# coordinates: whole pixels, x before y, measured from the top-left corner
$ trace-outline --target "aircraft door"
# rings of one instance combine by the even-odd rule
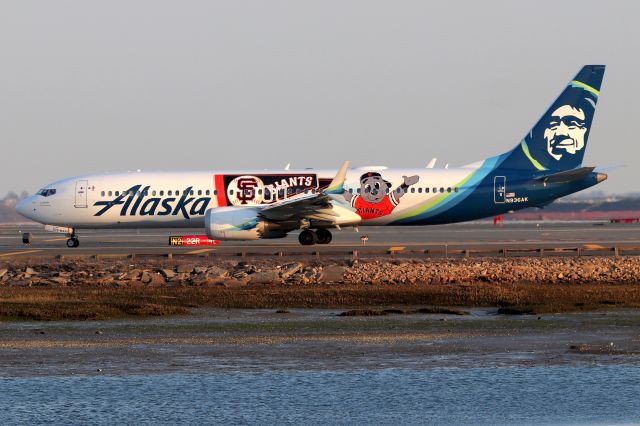
[[[76,182],[75,193],[75,208],[87,208],[87,204],[88,180],[79,180]]]
[[[506,185],[506,176],[494,176],[494,203],[498,204],[501,203],[505,203]]]

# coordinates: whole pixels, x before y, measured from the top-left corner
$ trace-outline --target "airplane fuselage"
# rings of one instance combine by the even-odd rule
[[[294,197],[305,192],[318,191],[330,181],[335,170],[305,170],[291,171],[139,172],[77,176],[48,184],[44,189],[55,190],[55,194],[31,196],[20,205],[19,210],[25,215],[44,224],[81,229],[108,228],[196,228],[204,226],[204,216],[208,209],[224,206],[246,207],[266,205]],[[581,181],[565,184],[546,184],[518,170],[494,170],[484,164],[475,167],[442,169],[405,169],[363,168],[349,170],[344,186],[351,196],[362,198],[353,207],[363,218],[359,225],[424,225],[448,223],[479,219],[529,207],[544,205],[555,199],[596,184],[596,172]],[[367,200],[361,177],[372,170],[391,185],[378,198]],[[417,177],[416,182],[402,189],[403,176]]]

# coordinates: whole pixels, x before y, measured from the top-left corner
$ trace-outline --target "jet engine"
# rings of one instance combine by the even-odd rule
[[[280,238],[286,236],[286,231],[282,229],[281,225],[266,221],[259,217],[258,209],[250,207],[220,207],[209,209],[205,214],[205,230],[208,237],[212,239],[225,240],[255,240],[263,238]]]

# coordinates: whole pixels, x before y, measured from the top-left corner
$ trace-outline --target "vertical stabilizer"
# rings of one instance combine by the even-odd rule
[[[533,127],[516,148],[506,154],[502,166],[508,168],[539,170],[569,170],[580,166],[584,156],[605,70],[605,65],[586,65],[580,71],[568,84],[560,95],[537,123]]]

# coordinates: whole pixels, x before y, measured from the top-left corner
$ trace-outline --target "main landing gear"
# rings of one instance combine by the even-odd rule
[[[71,233],[70,237],[66,242],[67,247],[71,248],[75,248],[79,246],[79,240],[74,231],[73,233]]]
[[[322,228],[314,231],[307,229],[303,230],[299,235],[299,241],[301,245],[325,244],[329,244],[332,239],[332,235],[330,231]]]

